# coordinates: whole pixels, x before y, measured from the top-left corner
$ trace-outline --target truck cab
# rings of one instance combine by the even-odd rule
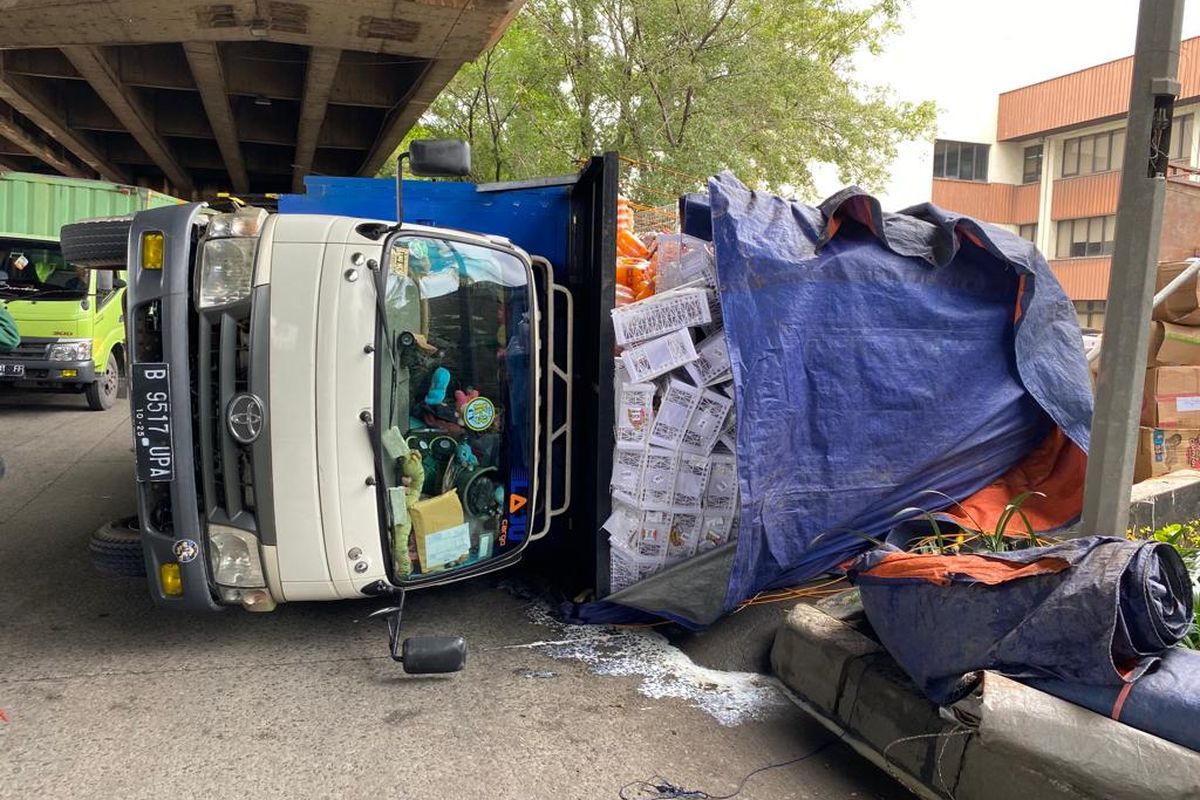
[[[554,511],[546,500],[541,420],[548,356],[539,294],[558,291],[547,266],[503,238],[416,225],[324,215],[273,215],[255,207],[214,215],[197,203],[136,214],[128,233],[130,392],[142,543],[153,593],[160,603],[193,609],[234,605],[269,611],[280,602],[346,599],[457,580],[510,565]]]
[[[0,299],[16,322],[22,340],[14,351],[0,356],[0,388],[16,391],[53,391],[84,394],[91,410],[112,408],[118,396],[119,380],[126,366],[124,311],[126,273],[77,265],[64,258],[59,239],[61,225],[96,215],[123,215],[147,208],[174,204],[180,201],[147,189],[104,182],[19,173],[0,174]]]
[[[347,213],[271,213],[249,206],[224,214],[199,203],[146,210],[123,222],[97,219],[63,227],[64,250],[73,263],[121,264],[127,268],[127,341],[138,508],[132,529],[154,600],[175,609],[271,611],[283,602],[375,598],[387,600],[393,657],[401,661],[396,635],[404,592],[478,576],[517,563],[535,540],[563,578],[605,593],[608,556],[596,548],[606,509],[597,497],[611,465],[612,337],[599,322],[610,310],[615,267],[616,155],[598,157],[576,177],[497,187],[421,182],[439,192],[424,208],[457,213],[455,224],[402,223]],[[427,647],[423,670],[415,644],[406,671],[449,671],[456,647]],[[518,238],[546,245],[546,259],[484,229],[514,231]],[[572,408],[580,406],[599,423],[572,432]],[[343,197],[356,204],[382,181],[366,180]],[[584,297],[582,338],[574,339],[576,298]],[[336,195],[316,192],[308,200],[327,204]],[[110,553],[118,538],[99,543]]]
[[[104,410],[116,403],[120,370],[124,367],[124,329],[122,309],[125,284],[124,273],[91,270],[66,264],[56,243],[0,238],[0,296],[17,325],[22,339],[14,352],[0,355],[0,385],[18,389],[52,390],[84,393],[91,409]]]

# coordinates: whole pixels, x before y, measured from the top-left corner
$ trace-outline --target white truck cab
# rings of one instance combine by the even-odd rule
[[[370,598],[386,599],[392,656],[412,672],[461,669],[466,649],[459,638],[399,644],[399,622],[405,591],[461,580],[513,565],[529,544],[555,528],[587,535],[560,537],[548,549],[564,576],[575,569],[600,597],[607,592],[607,554],[598,532],[607,510],[601,488],[611,467],[612,336],[602,324],[612,306],[615,254],[616,154],[593,158],[577,179],[534,181],[558,194],[551,213],[542,194],[517,225],[562,225],[553,241],[560,273],[589,295],[584,341],[573,341],[574,301],[547,259],[533,256],[501,237],[435,227],[325,214],[273,214],[250,206],[219,214],[202,202],[148,210],[129,218],[84,221],[62,227],[63,251],[74,264],[127,271],[128,374],[137,481],[137,517],[92,536],[93,554],[132,572],[141,557],[155,602],[176,609],[271,611],[283,602]],[[417,175],[462,175],[470,161],[461,143],[414,142],[412,169]],[[578,401],[596,425],[572,435],[572,405]]]
[[[544,532],[553,513],[540,494],[539,415],[545,412],[544,357],[539,293],[562,291],[545,265],[503,239],[443,229],[334,216],[270,214],[252,207],[221,215],[194,204],[139,213],[128,226],[130,389],[141,535],[154,596],[160,603],[195,609],[234,605],[269,611],[282,602],[389,596],[398,590],[457,580],[513,564],[532,537]]]

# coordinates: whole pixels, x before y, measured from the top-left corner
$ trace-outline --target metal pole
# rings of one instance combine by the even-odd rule
[[[1116,221],[1116,234],[1108,294],[1102,352],[1086,479],[1081,535],[1124,535],[1128,522],[1133,466],[1144,381],[1165,187],[1173,104],[1179,90],[1177,75],[1184,0],[1141,0],[1138,21],[1122,175]]]
[[[396,212],[398,225],[402,225],[404,221],[403,212],[403,163],[410,156],[407,151],[397,155],[395,180],[396,196]]]

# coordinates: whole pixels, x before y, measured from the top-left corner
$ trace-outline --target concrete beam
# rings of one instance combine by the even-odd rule
[[[42,130],[107,180],[122,183],[129,183],[128,175],[101,156],[95,145],[83,134],[72,130],[64,121],[64,117],[44,90],[32,82],[29,78],[8,72],[0,60],[0,98],[26,117]],[[30,152],[63,174],[74,177],[87,177],[82,171],[43,145],[34,143],[34,148]],[[3,130],[0,132],[22,146],[26,146],[25,142],[15,139]],[[22,133],[19,128],[14,130],[14,135]]]
[[[249,180],[239,143],[237,130],[229,100],[219,52],[214,42],[187,42],[182,46],[200,94],[211,127],[222,155],[234,192],[245,194],[249,192]]]
[[[191,178],[178,162],[165,141],[154,129],[152,115],[145,110],[140,100],[129,87],[122,84],[112,66],[99,47],[74,45],[61,48],[63,53],[76,69],[88,82],[171,182],[178,193],[190,194],[192,190]]]
[[[429,62],[422,74],[412,85],[406,98],[385,123],[367,157],[358,171],[359,176],[373,177],[395,151],[406,134],[462,65],[461,61],[439,61]]]
[[[10,117],[0,114],[0,134],[11,143],[23,149],[65,176],[79,178],[89,177],[85,171],[44,143],[36,139],[13,121]]]
[[[269,40],[306,46],[319,45],[428,58],[450,45],[477,48],[488,39],[507,6],[500,12],[489,10],[494,4],[439,0],[424,2],[388,0],[355,0],[354,4],[324,3],[260,2],[245,0],[208,4],[135,0],[107,0],[98,7],[90,3],[59,4],[48,16],[46,0],[5,0],[0,22],[0,41],[25,47],[59,47],[65,45],[149,44],[188,41],[260,41],[264,38],[250,29],[255,20],[265,21]],[[481,12],[478,5],[490,7]]]
[[[296,136],[296,147],[293,168],[293,192],[304,192],[303,176],[311,171],[314,157],[322,124],[325,118],[331,90],[337,73],[341,53],[338,49],[323,47],[311,47],[309,53],[304,90]]]

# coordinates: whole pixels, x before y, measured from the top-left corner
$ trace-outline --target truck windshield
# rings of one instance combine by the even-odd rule
[[[10,239],[0,239],[0,297],[15,299],[44,297],[49,298],[61,298],[82,297],[87,293],[90,279],[89,270],[68,265],[64,260],[57,245]]]
[[[531,379],[531,312],[529,266],[511,252],[459,241],[422,236],[404,236],[394,239],[386,255],[379,325],[378,388],[385,526],[389,533],[395,574],[401,581],[471,566],[518,548],[521,536],[509,533],[512,512],[525,503],[533,442]]]

